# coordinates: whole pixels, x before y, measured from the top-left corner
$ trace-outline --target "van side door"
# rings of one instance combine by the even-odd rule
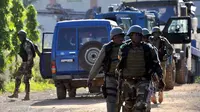
[[[42,51],[40,59],[40,72],[43,79],[47,79],[52,78],[51,67],[51,55],[52,51],[50,50],[52,50],[52,46],[53,34],[52,32],[45,32],[44,34],[43,32],[42,43]]]

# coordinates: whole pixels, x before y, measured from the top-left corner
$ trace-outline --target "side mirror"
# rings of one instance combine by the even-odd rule
[[[164,36],[168,39],[171,44],[186,44],[191,42],[191,18],[189,17],[171,17],[168,21],[163,30],[163,36]]]

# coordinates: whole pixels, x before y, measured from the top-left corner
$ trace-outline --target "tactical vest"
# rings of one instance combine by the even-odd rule
[[[127,54],[126,64],[126,68],[124,70],[124,77],[140,77],[145,75],[145,66],[144,51],[142,45],[140,48],[130,49],[128,55]]]
[[[150,37],[150,41],[151,40],[153,45],[157,48],[158,52],[158,56],[160,61],[165,61],[167,60],[163,60],[163,57],[166,53],[167,55],[167,49],[165,43],[165,38],[164,40],[165,37],[160,36],[159,42],[157,46],[156,42],[157,43],[154,39],[153,37],[154,36]]]
[[[103,61],[103,66],[102,64],[104,71],[104,72],[108,73],[107,72],[115,73],[114,72],[116,68],[116,64],[117,65],[119,61],[117,57],[118,57],[118,53],[119,51],[120,45],[116,45],[112,42],[108,43],[105,47],[105,57]]]
[[[160,37],[160,41],[158,49],[158,55],[161,62],[163,61],[167,61],[165,60],[163,60],[164,55],[168,54],[167,53],[167,49],[165,44],[165,40],[164,37]]]
[[[112,50],[111,57],[110,55],[111,61],[109,72],[112,73],[114,73],[117,65],[119,61],[118,58],[118,54],[120,46],[121,45],[115,46],[113,44]]]
[[[35,49],[32,42],[29,40],[25,40],[20,46],[20,50],[19,54],[22,59],[23,62],[27,62],[28,60],[28,55],[24,47],[24,45],[26,42],[30,44],[31,44],[31,50],[33,54],[33,58],[34,57],[36,56],[35,51]]]
[[[122,58],[117,66],[118,69],[123,69],[123,74],[124,78],[143,77],[143,76],[148,79],[151,77],[148,72],[151,68],[153,64],[151,52],[151,45],[147,43],[143,42],[141,42],[141,46],[142,47],[133,49],[132,47],[132,43],[125,44],[121,46],[122,55],[121,53]]]

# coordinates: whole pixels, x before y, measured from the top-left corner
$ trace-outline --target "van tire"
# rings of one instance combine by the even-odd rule
[[[179,84],[183,84],[187,83],[188,76],[187,69],[185,61],[187,59],[183,58],[185,59],[178,60],[177,67],[179,69],[176,69],[176,82]]]
[[[60,84],[56,86],[57,97],[59,100],[67,98],[66,97],[66,89],[64,85],[65,84],[60,83]]]
[[[95,41],[91,41],[86,43],[81,47],[79,54],[79,58],[78,56],[80,66],[85,70],[88,71],[90,71],[91,68],[95,61],[96,60],[90,59],[88,58],[91,57],[92,57],[96,59],[98,58],[98,55],[102,47],[102,43]]]
[[[176,70],[175,63],[174,59],[172,63],[173,64],[168,65],[166,69],[166,73],[165,84],[166,84],[165,88],[168,89],[173,89],[175,84]]]

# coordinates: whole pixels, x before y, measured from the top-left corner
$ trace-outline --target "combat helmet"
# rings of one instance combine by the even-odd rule
[[[138,25],[134,25],[130,27],[127,33],[127,36],[130,36],[131,33],[137,33],[142,34],[142,27]]]
[[[122,28],[118,27],[114,27],[116,28],[113,28],[110,32],[111,39],[114,39],[112,38],[116,35],[121,35],[121,34],[125,36],[125,34]]]
[[[143,36],[147,36],[150,35],[150,31],[146,28],[143,28],[142,30],[142,34]]]
[[[24,30],[23,30],[21,30],[16,34],[24,36],[25,38],[27,34]]]
[[[154,26],[156,27],[153,27],[152,32],[152,34],[157,32],[162,33],[159,27],[158,26]]]

